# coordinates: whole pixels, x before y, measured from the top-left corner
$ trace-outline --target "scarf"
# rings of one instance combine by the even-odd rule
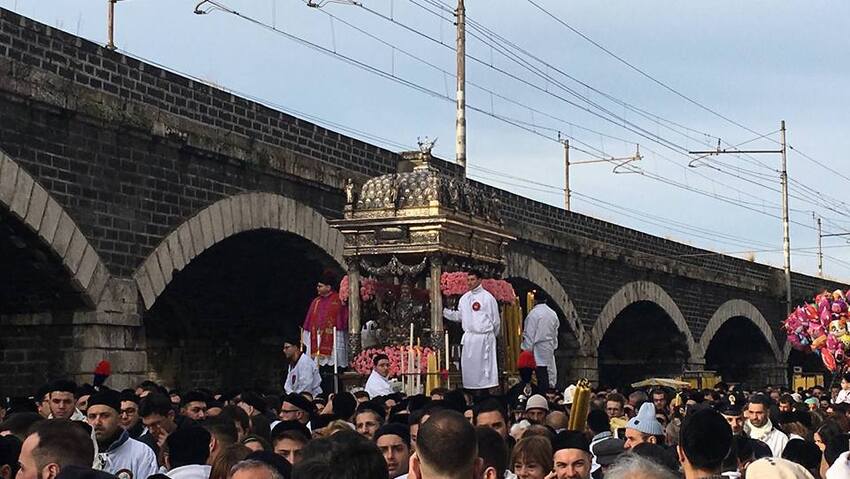
[[[747,420],[747,425],[749,425],[749,436],[753,439],[764,441],[764,439],[773,429],[772,421],[768,418],[764,426],[760,427],[753,425],[751,421]]]

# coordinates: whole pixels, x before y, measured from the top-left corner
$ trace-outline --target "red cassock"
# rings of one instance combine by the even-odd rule
[[[346,332],[348,327],[348,307],[341,301],[337,292],[332,292],[326,296],[319,296],[313,300],[308,310],[303,326],[304,330],[310,332],[310,350],[313,357],[329,356],[333,355],[334,327],[341,332]]]

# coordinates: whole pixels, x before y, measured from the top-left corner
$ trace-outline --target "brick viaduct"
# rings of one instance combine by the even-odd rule
[[[344,201],[343,182],[350,177],[360,184],[369,177],[395,171],[398,155],[170,72],[0,9],[0,294],[0,383],[12,393],[29,393],[47,379],[67,375],[86,382],[99,359],[111,359],[115,373],[110,382],[115,387],[129,386],[143,377],[155,377],[183,387],[202,385],[273,385],[280,370],[280,336],[286,328],[296,327],[303,317],[317,274],[325,267],[341,268],[341,237],[326,221],[341,217]],[[493,190],[500,197],[507,226],[520,239],[511,246],[505,275],[520,292],[541,287],[553,297],[562,319],[558,356],[562,381],[582,376],[605,382],[623,381],[649,371],[670,375],[685,369],[719,369],[730,378],[761,382],[785,382],[790,350],[777,326],[784,314],[782,273],[777,269],[731,257],[701,254],[705,251],[547,205],[500,190]],[[841,286],[796,273],[793,277],[793,297],[802,299],[821,289]]]

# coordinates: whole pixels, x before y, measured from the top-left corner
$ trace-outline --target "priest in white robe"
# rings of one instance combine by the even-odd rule
[[[373,368],[367,381],[364,388],[371,400],[377,397],[389,395],[395,393],[391,385],[387,378],[389,373],[390,363],[388,356],[382,353],[378,353],[373,358]]]
[[[444,309],[443,316],[450,321],[461,322],[464,333],[461,342],[462,348],[461,369],[463,388],[468,389],[489,389],[499,385],[497,358],[497,344],[496,339],[500,332],[501,323],[498,304],[494,296],[481,286],[481,273],[476,271],[469,271],[467,275],[468,291],[460,298],[457,310]]]
[[[313,395],[314,397],[322,393],[321,382],[321,378],[318,367],[314,361],[306,354],[302,352],[300,339],[297,336],[284,340],[283,352],[289,362],[287,373],[284,383],[284,389],[286,393],[298,393],[307,392]]]
[[[521,349],[533,352],[538,371],[545,367],[548,384],[542,386],[544,391],[551,387],[556,387],[557,379],[557,372],[554,353],[558,345],[558,336],[559,320],[557,314],[547,303],[549,299],[545,292],[539,291],[534,295],[536,304],[529,312],[526,318],[522,338]],[[538,374],[538,383],[542,380]]]

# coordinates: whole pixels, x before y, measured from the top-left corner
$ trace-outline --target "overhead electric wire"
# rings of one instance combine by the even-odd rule
[[[695,141],[700,141],[668,126],[661,125],[660,121],[706,137],[717,139],[715,135],[687,127],[676,122],[647,111],[603,91],[573,76],[559,68],[549,63],[506,38],[488,28],[479,22],[477,22],[467,14],[466,19],[471,31],[470,35],[492,48],[499,48],[492,41],[501,42],[520,53],[532,59],[541,65],[558,73],[565,77],[621,106],[630,110],[664,127]],[[434,0],[422,0],[450,15],[454,16],[454,11],[448,6]],[[452,20],[436,13],[423,6],[416,0],[408,0],[413,4],[432,14],[437,15],[444,20],[451,22]],[[489,42],[473,33],[477,30],[489,38]],[[519,56],[513,52],[511,56],[501,51],[499,52],[507,58],[516,61],[512,56]],[[551,82],[554,78],[545,73],[546,79]],[[519,64],[525,68],[535,73],[528,65]],[[441,42],[445,46],[449,46]]]
[[[350,64],[383,77],[400,83],[435,97],[453,101],[450,97],[402,78],[373,66],[330,50],[314,43],[283,31],[224,6],[218,2],[211,1],[214,5],[227,12],[285,36],[292,40],[324,53],[337,57]],[[642,170],[631,168],[627,168],[646,177],[658,180],[668,184],[714,198],[770,216],[774,216],[760,210],[743,205],[732,199],[693,188],[687,185],[683,185],[673,180],[669,180],[657,174],[652,174]],[[495,116],[482,109],[473,108],[472,109],[493,117],[550,140],[555,140],[534,130],[503,116]],[[811,226],[795,222],[804,227],[811,229]]]
[[[534,0],[526,0],[539,10],[566,28],[578,35],[582,38],[646,78],[674,94],[700,108],[732,124],[757,135],[760,133],[720,113],[679,91],[634,65],[605,47],[570,25],[560,18],[547,10]]]

